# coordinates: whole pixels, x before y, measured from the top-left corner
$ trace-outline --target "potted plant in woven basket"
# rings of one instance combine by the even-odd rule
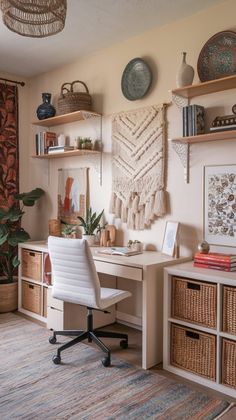
[[[33,206],[35,203],[44,193],[43,189],[37,188],[27,193],[17,194],[14,196],[15,200],[12,206],[7,210],[0,208],[0,272],[4,275],[0,277],[0,313],[12,311],[17,309],[18,298],[17,287],[18,287],[17,280],[14,275],[16,270],[20,263],[17,253],[18,245],[19,243],[24,242],[30,238],[29,234],[20,226],[20,222],[24,213],[24,206]]]
[[[80,226],[82,226],[84,230],[83,238],[87,240],[89,245],[89,246],[93,246],[95,243],[95,231],[100,230],[100,223],[104,210],[99,214],[98,213],[98,216],[96,212],[93,213],[91,207],[90,207],[86,209],[86,214],[85,218],[78,216],[78,219],[81,221]]]

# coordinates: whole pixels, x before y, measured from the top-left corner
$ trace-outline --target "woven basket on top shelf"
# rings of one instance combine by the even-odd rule
[[[87,85],[81,81],[77,80],[71,83],[64,83],[61,87],[61,91],[60,96],[58,100],[58,113],[61,115],[81,110],[91,111],[92,100]],[[81,84],[85,88],[85,92],[74,91],[74,85],[77,83]]]
[[[226,286],[224,286],[223,289],[223,331],[232,334],[236,335],[236,287]]]
[[[187,328],[175,324],[171,324],[171,364],[177,367],[197,374],[214,381],[216,377],[216,337],[211,334],[204,333],[200,331]]]
[[[217,291],[216,284],[201,282],[183,278],[173,277],[172,282],[172,317],[188,321],[211,328],[216,328],[216,307]]]

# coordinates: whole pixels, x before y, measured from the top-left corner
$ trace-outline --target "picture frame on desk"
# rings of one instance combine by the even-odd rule
[[[166,223],[163,241],[161,252],[164,254],[168,255],[173,257],[175,255],[177,247],[177,241],[179,225],[180,225],[179,222],[169,221],[166,222]]]
[[[235,247],[236,239],[236,164],[230,165],[214,165],[205,166],[203,175],[204,183],[204,237],[207,242],[212,245],[228,246]]]

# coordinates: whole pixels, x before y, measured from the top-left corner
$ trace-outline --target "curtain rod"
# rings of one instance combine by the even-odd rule
[[[22,87],[25,86],[25,82],[12,80],[4,78],[1,78],[0,76],[0,80],[3,80],[4,81],[13,83],[21,85]]]

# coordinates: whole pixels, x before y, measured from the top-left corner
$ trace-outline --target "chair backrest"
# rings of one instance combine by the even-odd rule
[[[64,301],[83,305],[85,306],[99,308],[100,306],[100,283],[89,247],[86,240],[82,239],[70,239],[50,236],[48,239],[48,245],[49,253],[52,265],[53,283],[52,292],[52,296],[56,298]]]

